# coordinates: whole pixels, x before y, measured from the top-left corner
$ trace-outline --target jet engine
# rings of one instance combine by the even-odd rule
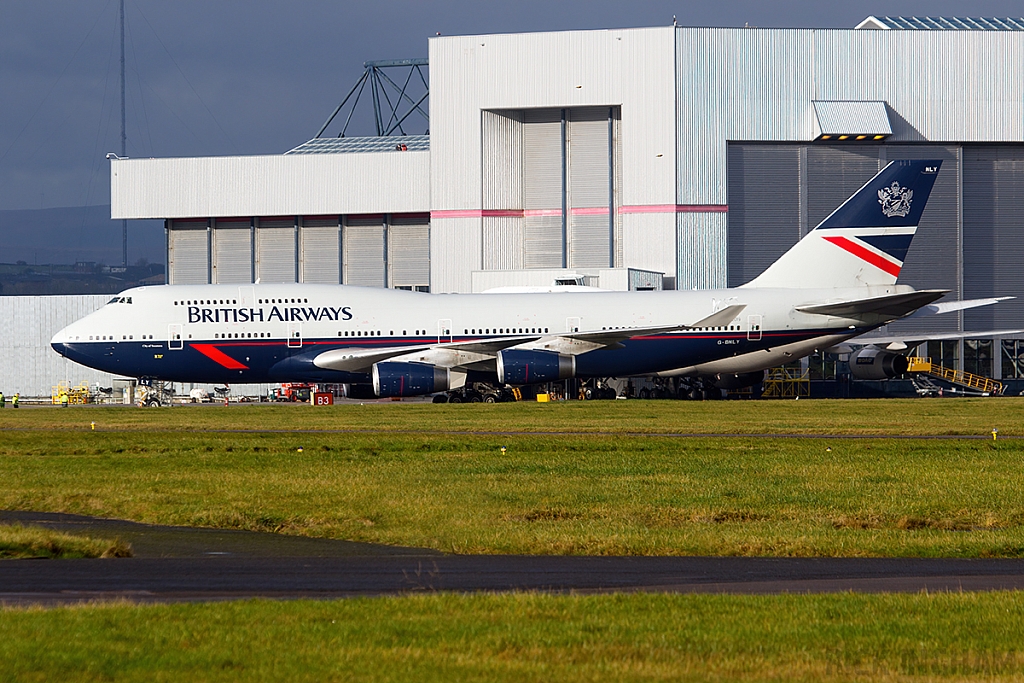
[[[711,379],[711,383],[718,389],[731,390],[755,386],[763,381],[765,376],[765,370],[745,373],[719,373],[714,375]]]
[[[500,351],[497,356],[497,373],[500,384],[523,385],[549,382],[570,378],[575,375],[576,365],[574,356],[547,351],[535,351],[511,349]]]
[[[880,380],[889,379],[904,374],[908,368],[908,361],[906,356],[869,346],[861,349],[851,354],[849,363],[852,375],[860,379],[873,380]]]
[[[380,397],[395,397],[423,395],[448,390],[450,385],[450,369],[422,363],[404,362],[378,362],[372,366],[372,378],[374,393]]]

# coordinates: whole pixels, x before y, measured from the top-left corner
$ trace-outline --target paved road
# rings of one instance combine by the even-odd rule
[[[1024,589],[1024,560],[825,558],[478,556],[445,555],[434,551],[245,532],[161,527],[67,515],[0,512],[0,522],[21,522],[96,534],[115,533],[134,545],[136,558],[112,560],[13,560],[0,562],[0,604],[57,604],[119,598],[142,602],[206,601],[254,597],[289,598],[335,598],[443,590],[466,591],[532,590],[585,593],[640,591],[718,593],[896,592]]]

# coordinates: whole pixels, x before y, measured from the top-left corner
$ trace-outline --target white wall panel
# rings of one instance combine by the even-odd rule
[[[125,219],[230,216],[318,215],[352,213],[418,212],[429,211],[429,151],[406,152],[145,159],[115,160],[111,162],[111,209],[113,218]]]
[[[50,346],[51,337],[64,327],[95,311],[110,299],[112,295],[80,295],[78,296],[0,297],[0,389],[8,399],[17,392],[26,397],[50,396],[52,387],[64,380],[74,385],[84,383],[91,385],[98,383],[105,387],[111,386],[112,375],[90,369],[68,360],[56,353]]]
[[[482,269],[482,238],[480,220],[471,218],[431,218],[430,247],[432,257],[430,286],[433,293],[471,292],[471,271]],[[444,254],[443,258],[438,258],[438,254]]]
[[[675,215],[670,213],[652,213],[648,214],[623,214],[623,260],[629,267],[660,272],[669,278],[674,278],[676,270],[676,230]]]

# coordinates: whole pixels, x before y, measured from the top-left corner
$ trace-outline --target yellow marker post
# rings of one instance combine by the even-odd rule
[[[997,441],[997,436],[998,430],[995,428],[993,428],[991,433],[992,435],[993,441]]]
[[[96,424],[95,422],[91,422],[91,430],[95,432]]]
[[[500,450],[502,455],[505,455],[507,450],[508,449],[504,446],[502,446]]]

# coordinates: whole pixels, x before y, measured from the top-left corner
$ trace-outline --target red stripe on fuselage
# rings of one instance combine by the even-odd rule
[[[193,348],[225,368],[235,370],[244,370],[249,368],[223,352],[214,346],[209,344],[191,344]]]
[[[822,237],[827,241],[834,244],[839,247],[891,275],[897,278],[901,270],[901,264],[892,262],[844,237],[840,236],[833,236],[829,237]]]

